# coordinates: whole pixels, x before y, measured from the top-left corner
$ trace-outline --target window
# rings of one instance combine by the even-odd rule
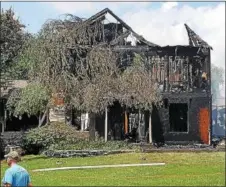
[[[178,104],[170,104],[169,108],[170,126],[170,131],[173,132],[188,132],[188,105],[184,103],[179,103],[181,104],[176,103]]]

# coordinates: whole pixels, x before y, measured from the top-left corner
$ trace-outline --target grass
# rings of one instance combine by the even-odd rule
[[[48,158],[40,156],[32,156],[32,155],[24,157],[20,164],[30,172],[33,185],[38,186],[116,186],[192,186],[225,186],[225,152],[211,152],[209,153],[133,153],[113,155],[81,158]],[[56,167],[95,165],[118,164],[152,163],[154,162],[163,162],[167,164],[164,166],[145,166],[139,167],[117,168],[90,169],[76,170],[51,171],[43,172],[32,172],[33,169],[38,169]],[[1,168],[1,176],[7,168],[5,161],[2,161]]]

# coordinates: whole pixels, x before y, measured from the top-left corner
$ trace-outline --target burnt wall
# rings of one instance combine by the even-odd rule
[[[204,93],[196,94],[169,94],[162,97],[167,101],[161,108],[154,108],[152,116],[152,122],[153,140],[156,142],[191,142],[204,143],[208,143],[209,135],[210,116],[211,116],[210,103],[211,97]],[[187,104],[188,108],[187,113],[187,132],[175,132],[170,129],[170,108],[169,110],[171,104],[177,104]]]

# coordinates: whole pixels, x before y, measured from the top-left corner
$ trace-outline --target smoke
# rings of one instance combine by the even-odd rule
[[[224,76],[224,72],[225,70],[223,68],[216,66],[212,64],[211,75],[212,82],[211,80],[212,86],[211,84],[212,91],[211,89],[213,96],[213,104],[222,105],[226,104],[225,103],[225,93],[224,88],[225,90],[224,83],[225,85]]]

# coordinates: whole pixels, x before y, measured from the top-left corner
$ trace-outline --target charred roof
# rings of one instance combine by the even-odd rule
[[[197,47],[203,47],[211,49],[214,49],[206,42],[198,35],[186,24],[184,24],[188,34],[189,41],[189,45]]]
[[[125,22],[121,19],[108,8],[106,8],[92,16],[88,19],[85,21],[92,23],[93,23],[98,20],[104,20],[107,13],[109,14],[119,22],[126,30],[126,31],[121,33],[118,37],[111,41],[111,45],[115,45],[116,44],[121,40],[127,37],[129,36],[127,35],[133,34],[137,40],[138,40],[144,45],[146,45],[150,47],[160,47],[160,45],[158,45],[145,39],[144,37],[138,34]],[[202,47],[212,49],[214,49],[198,35],[185,23],[185,28],[186,28],[189,40],[189,46],[197,47]],[[189,47],[188,46],[184,46],[187,47]]]

